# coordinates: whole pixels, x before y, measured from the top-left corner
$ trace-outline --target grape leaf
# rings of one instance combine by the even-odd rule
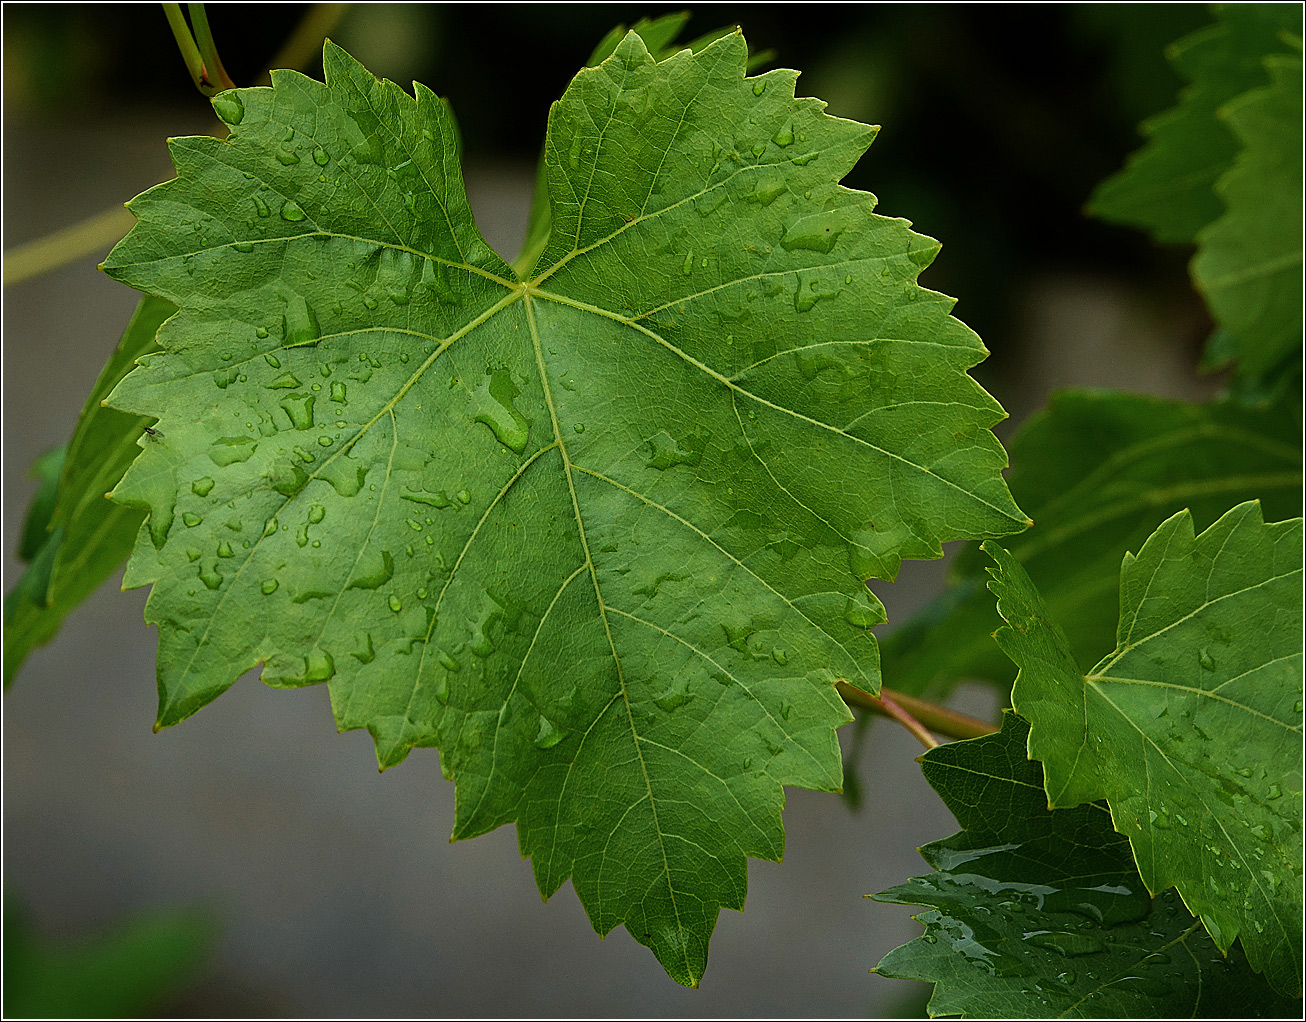
[[[1089,203],[1090,211],[1101,218],[1146,229],[1162,242],[1187,243],[1223,212],[1223,204],[1211,189],[1232,164],[1240,144],[1216,113],[1229,100],[1266,83],[1264,55],[1290,49],[1280,34],[1285,30],[1301,35],[1300,6],[1284,4],[1228,4],[1214,7],[1219,23],[1191,34],[1173,45],[1167,55],[1181,76],[1190,82],[1174,108],[1144,122],[1141,129],[1148,141],[1129,158],[1125,168],[1099,185]]]
[[[4,601],[4,685],[9,685],[32,649],[53,639],[66,616],[102,584],[120,565],[130,550],[145,514],[104,499],[137,455],[145,427],[153,420],[103,407],[101,402],[134,366],[137,357],[155,349],[154,337],[160,324],[175,310],[169,302],[147,297],[138,306],[112,358],[101,373],[83,409],[68,446],[46,456],[35,467],[44,482],[26,519],[20,555],[30,565]]]
[[[1274,55],[1265,59],[1271,85],[1236,98],[1220,111],[1244,145],[1232,168],[1217,182],[1216,191],[1226,204],[1226,213],[1198,234],[1199,249],[1190,266],[1194,282],[1204,295],[1214,318],[1228,335],[1240,363],[1240,371],[1254,377],[1264,375],[1301,348],[1303,324],[1302,305],[1302,78],[1301,58]]]
[[[988,1018],[1292,1017],[1301,1004],[1276,995],[1249,968],[1237,944],[1225,958],[1171,889],[1148,898],[1125,838],[1113,831],[1106,807],[1096,802],[1069,809],[1046,808],[1041,767],[1025,757],[1029,725],[1008,711],[999,734],[940,746],[921,756],[923,773],[964,828],[956,835],[921,847],[922,856],[936,871],[875,895],[879,901],[930,907],[917,917],[926,934],[889,952],[872,972],[935,983],[929,1014]]]
[[[225,92],[213,101],[232,136],[171,141],[178,177],[132,200],[139,224],[106,261],[109,274],[180,306],[159,334],[162,348],[114,391],[115,406],[159,416],[167,442],[147,447],[114,494],[150,512],[124,583],[153,586],[145,616],[159,627],[159,727],[184,719],[261,661],[268,685],[328,683],[338,727],[370,730],[383,768],[418,746],[439,746],[443,771],[456,781],[455,839],[513,822],[546,898],[569,878],[600,934],[622,923],[680,983],[697,984],[719,907],[743,905],[747,856],[780,858],[783,783],[833,791],[841,784],[836,728],[851,718],[833,688],[837,675],[879,689],[872,626],[885,616],[863,580],[896,575],[901,557],[939,557],[941,539],[1013,532],[1026,524],[1000,477],[1006,455],[988,430],[1003,412],[966,374],[985,349],[915,277],[939,247],[873,210],[874,197],[836,185],[872,141],[874,129],[824,115],[820,101],[794,98],[795,71],[745,78],[746,45],[738,32],[656,63],[634,32],[598,67],[582,71],[551,110],[545,154],[552,227],[531,276],[520,280],[479,236],[463,191],[454,126],[445,105],[419,84],[414,99],[328,44],[325,85],[291,72],[275,72],[273,88]]]
[[[1302,484],[1300,403],[1285,400],[1261,409],[1225,400],[1202,406],[1142,395],[1093,391],[1064,391],[1053,395],[1047,408],[1032,418],[1010,442],[1013,469],[1008,480],[1017,502],[1035,518],[1036,527],[1006,543],[1039,590],[1054,619],[1062,624],[1077,665],[1086,672],[1114,642],[1118,615],[1119,565],[1126,550],[1137,549],[1167,517],[1187,507],[1200,527],[1213,522],[1234,503],[1259,497],[1271,520],[1298,514]],[[881,667],[888,684],[898,691],[942,697],[958,678],[985,680],[1009,689],[1014,670],[990,637],[1000,621],[985,585],[984,558],[975,545],[963,549],[952,566],[953,584],[934,603],[881,642]]]
[[[1122,565],[1119,646],[1086,675],[1077,667],[1062,634],[1018,563],[995,543],[983,546],[997,564],[992,585],[1005,626],[995,637],[1020,669],[1013,692],[1014,709],[1031,723],[1029,755],[1043,762],[1049,805],[1066,807],[1105,797],[1117,830],[1130,839],[1142,878],[1151,892],[1175,885],[1188,908],[1199,916],[1222,951],[1240,937],[1250,963],[1280,992],[1300,996],[1302,921],[1301,869],[1302,713],[1301,519],[1265,525],[1258,502],[1239,504],[1196,538],[1187,511],[1171,517]]]

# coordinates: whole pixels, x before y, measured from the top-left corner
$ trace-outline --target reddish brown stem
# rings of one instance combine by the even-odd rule
[[[880,697],[873,696],[840,679],[836,687],[841,696],[848,705],[868,710],[891,718],[902,724],[929,749],[939,744],[930,731],[955,739],[968,739],[998,732],[999,728],[993,724],[888,688],[882,688]]]

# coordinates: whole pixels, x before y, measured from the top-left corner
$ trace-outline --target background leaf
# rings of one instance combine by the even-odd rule
[[[143,298],[114,353],[91,391],[68,446],[43,458],[35,468],[43,481],[25,523],[20,556],[31,564],[4,602],[4,685],[9,686],[31,649],[53,639],[66,616],[94,591],[124,562],[145,515],[104,499],[138,454],[138,444],[150,440],[143,430],[153,419],[106,408],[100,404],[131,369],[138,357],[156,349],[155,336],[159,326],[176,308],[160,298]]]
[[[1252,377],[1263,376],[1300,350],[1302,339],[1302,62],[1300,57],[1273,55],[1265,61],[1271,84],[1238,97],[1220,111],[1244,146],[1231,169],[1217,182],[1216,191],[1226,206],[1224,214],[1198,234],[1199,249],[1191,265],[1192,276],[1240,361],[1240,371]]]
[[[1286,397],[1266,408],[1246,407],[1229,400],[1200,405],[1120,392],[1065,391],[1053,395],[1046,410],[1033,417],[1010,442],[1012,469],[1009,480],[1014,497],[1036,522],[1035,527],[1005,543],[1039,590],[1052,618],[1063,627],[1076,663],[1086,672],[1114,642],[1118,616],[1119,565],[1127,550],[1137,550],[1163,520],[1187,507],[1200,527],[1212,523],[1233,503],[1259,497],[1269,519],[1283,519],[1299,513],[1301,492],[1300,405]],[[913,694],[945,695],[958,679],[986,680],[1008,693],[1014,669],[990,638],[1000,621],[985,585],[984,558],[974,545],[960,552],[952,568],[954,584],[923,612],[881,642],[882,671],[889,687]]]
[[[80,941],[51,941],[35,931],[14,893],[6,891],[4,902],[4,945],[3,993],[6,1016],[32,1018],[90,1018],[143,1017],[180,992],[192,980],[214,943],[214,923],[206,912],[193,909],[158,911],[135,917],[111,933]]]
[[[523,282],[479,237],[462,188],[455,131],[446,107],[420,85],[413,99],[329,45],[325,84],[278,72],[271,90],[240,90],[214,99],[232,137],[173,140],[178,178],[133,200],[140,223],[105,264],[112,275],[179,304],[155,355],[114,391],[116,406],[160,416],[167,442],[147,447],[114,496],[149,513],[124,584],[153,584],[146,617],[159,625],[160,727],[186,718],[261,661],[265,683],[289,687],[329,681],[338,727],[369,729],[383,767],[399,762],[414,745],[439,745],[442,769],[457,781],[456,838],[513,822],[546,897],[570,879],[600,934],[622,923],[681,983],[697,984],[719,906],[743,906],[747,856],[780,858],[783,783],[834,791],[842,778],[834,729],[850,718],[833,687],[838,674],[878,688],[872,625],[884,618],[864,579],[895,577],[901,558],[940,556],[942,539],[1011,533],[1027,524],[1000,478],[1006,455],[988,430],[1002,409],[965,374],[985,353],[976,336],[948,315],[952,302],[915,284],[939,246],[873,211],[874,198],[836,184],[871,142],[875,130],[824,115],[820,101],[794,98],[794,71],[745,78],[746,46],[738,32],[656,64],[633,32],[601,66],[581,72],[552,111],[545,158],[553,227],[534,277]]]
[[[992,585],[1005,626],[996,633],[999,645],[1021,667],[1013,692],[1013,705],[1031,724],[1029,755],[1043,762],[1049,805],[1070,806],[1105,797],[1116,829],[1130,838],[1142,878],[1152,892],[1176,886],[1186,905],[1201,919],[1222,951],[1240,937],[1250,962],[1279,991],[1298,997],[1301,991],[1301,739],[1302,701],[1301,519],[1265,525],[1256,501],[1236,507],[1196,538],[1189,513],[1182,512],[1165,521],[1135,556],[1127,554],[1121,573],[1121,616],[1117,650],[1083,675],[1037,592],[1014,559],[994,543],[984,546],[997,563]]]
[[[1167,56],[1190,85],[1182,91],[1177,107],[1144,122],[1141,129],[1149,141],[1130,158],[1125,168],[1098,186],[1088,205],[1095,216],[1148,230],[1161,242],[1184,243],[1193,241],[1199,231],[1223,213],[1223,204],[1211,189],[1232,164],[1240,142],[1216,114],[1228,100],[1266,83],[1265,54],[1292,51],[1280,34],[1285,29],[1301,35],[1301,8],[1287,4],[1226,4],[1213,6],[1219,23],[1197,31],[1174,44]]]
[[[876,895],[877,900],[931,907],[917,918],[926,934],[888,953],[874,971],[882,975],[935,982],[930,1016],[1127,1018],[1132,1017],[1292,1017],[1301,1004],[1276,995],[1250,969],[1236,944],[1225,957],[1171,889],[1149,899],[1131,856],[1128,840],[1113,831],[1106,807],[1099,803],[1049,811],[1045,804],[1042,768],[1024,754],[1030,727],[1015,714],[1006,713],[1000,734],[941,746],[921,756],[923,773],[964,828],[952,837],[925,845],[920,853],[936,871]]]

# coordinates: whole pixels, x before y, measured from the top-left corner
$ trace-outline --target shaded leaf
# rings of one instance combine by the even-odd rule
[[[160,911],[139,915],[110,933],[80,941],[51,941],[35,931],[13,893],[6,892],[4,907],[3,995],[6,1018],[91,1018],[144,1017],[184,989],[211,950],[215,927],[206,912],[189,909]]]
[[[1128,393],[1066,391],[1053,395],[1046,410],[1031,418],[1010,443],[1013,467],[1009,479],[1013,495],[1037,524],[1005,544],[1039,589],[1053,619],[1063,627],[1076,663],[1086,672],[1114,642],[1118,616],[1119,565],[1126,551],[1137,550],[1163,520],[1187,507],[1200,527],[1213,522],[1235,502],[1258,498],[1273,521],[1299,512],[1302,482],[1300,404],[1285,400],[1264,409],[1228,402],[1200,405]],[[889,687],[912,694],[944,695],[957,679],[980,679],[1009,688],[1015,671],[990,637],[1000,622],[985,584],[984,559],[977,547],[967,547],[952,568],[954,583],[934,603],[881,642],[882,671]]]
[[[1223,213],[1224,207],[1212,188],[1231,166],[1240,142],[1216,114],[1227,101],[1267,82],[1263,60],[1267,53],[1291,51],[1281,34],[1285,29],[1301,35],[1301,7],[1288,4],[1230,4],[1215,6],[1218,24],[1200,30],[1175,43],[1167,55],[1181,76],[1191,84],[1182,91],[1177,107],[1144,122],[1141,129],[1148,141],[1130,157],[1125,168],[1099,185],[1089,203],[1092,213],[1101,218],[1146,229],[1162,242],[1185,243]]]
[[[115,405],[160,417],[167,442],[149,446],[114,494],[150,514],[127,570],[126,585],[153,584],[146,619],[159,625],[159,727],[185,719],[261,661],[265,683],[288,687],[328,681],[338,727],[369,729],[382,767],[398,763],[413,746],[440,746],[442,770],[457,782],[456,839],[514,821],[545,897],[570,879],[600,934],[622,923],[682,983],[698,983],[719,906],[743,906],[747,856],[780,858],[782,783],[834,791],[842,778],[834,730],[850,718],[833,686],[837,675],[878,690],[876,647],[868,628],[884,616],[863,580],[896,575],[901,557],[939,557],[943,538],[1009,533],[1025,526],[1000,477],[1006,456],[989,431],[1002,409],[965,374],[985,349],[949,312],[953,302],[914,283],[939,246],[872,212],[874,198],[836,185],[872,141],[874,129],[824,115],[820,101],[794,98],[795,71],[745,78],[746,45],[738,33],[657,64],[632,32],[599,67],[582,71],[552,109],[545,155],[552,228],[532,276],[523,281],[480,239],[466,201],[448,109],[421,85],[412,98],[328,45],[325,86],[291,72],[274,73],[274,86],[216,97],[232,136],[173,140],[178,177],[132,201],[140,223],[107,260],[109,273],[181,306],[159,337],[164,350],[118,386]]]
[[[1169,518],[1122,567],[1118,649],[1085,675],[1075,663],[1063,635],[1019,564],[996,543],[983,546],[997,564],[992,585],[1004,621],[997,641],[1020,668],[1012,694],[1015,709],[1031,723],[1029,754],[1043,763],[1049,804],[1062,808],[1105,797],[1116,828],[1131,841],[1142,878],[1154,893],[1174,885],[1222,950],[1240,937],[1253,969],[1264,971],[1274,988],[1296,997],[1301,994],[1302,580],[1301,519],[1265,525],[1256,501],[1238,505],[1196,538],[1187,511]]]
[[[175,310],[169,302],[147,297],[139,305],[111,359],[102,372],[82,410],[68,446],[46,456],[36,465],[43,482],[25,523],[20,557],[32,562],[4,603],[4,682],[7,688],[32,649],[53,639],[66,616],[101,585],[126,559],[144,516],[142,512],[112,503],[104,496],[120,480],[146,437],[144,427],[153,420],[100,406],[102,401],[133,367],[138,356],[155,349],[154,337],[160,324]]]
[[[1239,359],[1241,372],[1254,377],[1265,375],[1294,354],[1299,362],[1302,342],[1302,155],[1303,83],[1301,58],[1274,55],[1265,59],[1271,85],[1242,95],[1225,106],[1220,113],[1244,145],[1230,170],[1217,182],[1216,191],[1226,205],[1225,213],[1198,234],[1198,251],[1191,264],[1192,277]]]
[[[923,846],[920,853],[936,871],[876,895],[877,900],[931,908],[915,918],[926,927],[924,935],[888,953],[874,971],[886,976],[935,982],[930,1016],[1076,1018],[1293,1016],[1301,1003],[1277,996],[1250,970],[1237,944],[1225,958],[1171,888],[1154,899],[1147,896],[1125,838],[1113,831],[1107,808],[1098,802],[1056,811],[1046,808],[1042,768],[1025,757],[1028,724],[1009,711],[999,734],[940,746],[921,757],[923,773],[964,828],[952,837]]]

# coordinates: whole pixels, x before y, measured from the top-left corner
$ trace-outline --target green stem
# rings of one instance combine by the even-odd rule
[[[189,73],[196,88],[203,92],[204,88],[205,75],[203,58],[183,14],[179,3],[163,3],[162,7]]]
[[[89,255],[105,251],[124,236],[134,223],[134,217],[120,204],[116,204],[99,215],[5,252],[3,280],[4,287],[47,273]],[[315,4],[272,63],[273,67],[299,68],[321,50],[322,39],[330,32],[350,5],[341,3]],[[192,74],[198,89],[203,66],[203,62],[178,4],[164,3],[163,7],[188,67],[192,67],[190,53],[194,54],[194,70]],[[265,71],[261,80],[268,81],[268,75]]]
[[[882,688],[878,698],[857,688],[842,679],[835,686],[847,705],[868,710],[895,719],[906,727],[929,749],[938,744],[928,732],[933,732],[950,738],[963,740],[996,733],[1000,728],[987,722],[888,688]]]
[[[205,94],[209,95],[236,87],[222,64],[208,22],[204,3],[189,3],[188,8],[197,43],[205,62],[207,73]]]

